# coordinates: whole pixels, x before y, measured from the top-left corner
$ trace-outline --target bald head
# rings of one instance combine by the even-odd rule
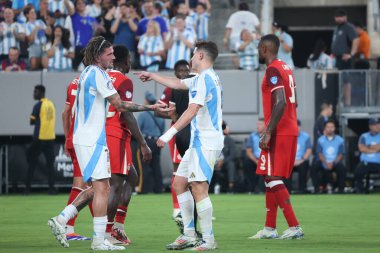
[[[268,62],[276,58],[277,58],[277,54],[279,49],[280,43],[278,37],[272,34],[270,34],[262,37],[259,44],[258,48],[259,54],[259,62],[263,64]]]

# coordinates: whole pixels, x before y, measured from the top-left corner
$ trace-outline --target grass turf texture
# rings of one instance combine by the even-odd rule
[[[214,230],[218,244],[218,252],[345,252],[380,252],[380,194],[371,195],[302,195],[292,196],[292,202],[298,218],[305,232],[305,239],[285,241],[277,240],[248,240],[247,237],[252,235],[263,227],[265,216],[264,195],[212,195],[215,217]],[[27,197],[21,196],[0,196],[0,252],[20,252],[24,253],[33,252],[90,252],[90,241],[71,241],[69,250],[60,247],[51,234],[47,225],[47,220],[61,211],[67,200],[67,195],[62,195],[57,196],[33,195]],[[166,252],[165,245],[173,241],[179,234],[175,224],[171,219],[171,197],[168,193],[163,195],[144,195],[134,196],[128,212],[126,224],[127,233],[134,243],[126,249],[131,252]],[[87,207],[78,217],[76,225],[76,232],[91,237],[92,231],[92,220]],[[286,223],[280,209],[278,215],[278,230],[280,234],[286,229]]]

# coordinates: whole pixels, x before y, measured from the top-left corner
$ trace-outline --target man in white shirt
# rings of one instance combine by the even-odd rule
[[[109,156],[106,139],[105,124],[109,103],[119,111],[136,111],[158,109],[158,105],[138,105],[133,103],[122,101],[106,71],[108,69],[113,67],[114,54],[112,44],[106,40],[102,36],[98,36],[91,39],[84,51],[84,64],[87,66],[80,76],[78,86],[76,102],[76,111],[75,116],[73,142],[79,165],[85,182],[91,182],[92,186],[81,192],[72,204],[68,205],[59,215],[50,219],[48,224],[53,234],[62,246],[69,247],[65,233],[65,226],[68,220],[72,218],[85,206],[92,200],[94,217],[93,221],[94,225],[94,236],[91,247],[92,250],[122,250],[126,248],[119,246],[115,246],[104,239],[107,220],[107,205],[109,194],[109,179],[111,175],[109,163]]]
[[[221,85],[219,78],[212,68],[218,54],[218,50],[215,43],[210,41],[196,43],[194,54],[191,60],[192,67],[198,71],[199,75],[192,78],[181,80],[177,78],[164,77],[154,73],[142,72],[137,74],[142,81],[148,81],[153,80],[166,86],[173,89],[189,89],[189,104],[188,108],[170,129],[158,139],[157,145],[162,148],[178,132],[191,122],[191,136],[189,148],[182,159],[177,171],[173,184],[178,200],[182,216],[184,227],[184,233],[177,238],[173,243],[167,245],[167,249],[177,250],[192,247],[192,250],[211,250],[216,248],[212,226],[212,204],[208,194],[209,186],[213,173],[215,162],[219,156],[223,147],[222,116]],[[195,199],[202,235],[202,240],[197,241],[194,226],[194,201]],[[190,185],[193,191],[188,190]]]

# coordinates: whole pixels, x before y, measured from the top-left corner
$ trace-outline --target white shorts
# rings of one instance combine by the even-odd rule
[[[111,177],[110,165],[109,158],[109,152],[107,146],[99,144],[95,144],[94,146],[88,146],[78,145],[74,144],[75,153],[76,153],[79,166],[83,176],[83,179],[85,182],[94,181]]]
[[[210,184],[214,169],[215,162],[219,157],[222,150],[207,150],[200,147],[194,148],[189,148],[186,152],[180,163],[177,171],[175,176],[179,176],[188,178],[188,182],[201,182],[206,181]]]

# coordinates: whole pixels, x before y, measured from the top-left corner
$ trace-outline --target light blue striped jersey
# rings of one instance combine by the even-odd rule
[[[49,7],[48,7],[50,12],[54,12],[53,13],[58,10],[63,14],[65,15],[64,17],[58,18],[56,18],[55,25],[60,25],[64,27],[65,23],[65,17],[69,14],[67,9],[64,3],[64,0],[49,0],[48,3]],[[69,3],[72,7],[74,7],[72,2],[70,0]]]
[[[164,50],[164,43],[161,36],[149,36],[145,34],[140,37],[140,39],[138,45],[138,49],[144,51],[144,53],[140,54],[140,62],[141,66],[145,67],[150,65],[151,64],[155,61],[162,61],[161,56],[158,55],[154,56],[148,56],[147,53],[156,53]]]
[[[222,88],[220,80],[218,76],[212,68],[205,70],[198,76],[192,78],[181,80],[189,89],[189,104],[197,104],[202,106],[191,122],[191,133],[190,148],[202,147],[208,150],[222,150],[224,145],[224,138],[222,128]]]
[[[62,45],[58,45],[60,46],[55,47],[55,52],[53,57],[49,58],[49,71],[71,71],[72,69],[72,59],[64,56],[69,53],[74,53],[74,49],[75,48],[71,47],[68,49],[64,48]],[[47,51],[51,48],[52,44],[49,42],[46,47]]]
[[[6,22],[2,22],[1,21],[0,26],[3,30],[2,34],[2,38],[0,41],[0,55],[5,54],[3,55],[8,55],[9,53],[9,48],[11,47],[15,47],[20,48],[19,42],[17,41],[15,36],[14,33],[25,33],[24,27],[20,24],[15,22],[10,24],[4,23]]]
[[[42,28],[36,32],[34,40],[32,44],[36,45],[40,45],[42,46],[46,44],[47,40],[45,33],[46,26],[44,22],[42,20],[38,19],[33,22],[27,22],[25,25],[26,35],[28,36],[32,33],[36,26],[40,26]]]
[[[244,51],[239,51],[238,48],[245,42],[241,40],[240,41],[236,43],[236,50],[238,54],[240,67],[244,70],[254,70],[258,68],[259,67],[258,58],[258,51],[257,47],[258,47],[259,40],[254,40],[246,46],[243,50]]]
[[[208,38],[208,25],[210,14],[207,12],[205,12],[201,14],[199,14],[195,12],[193,15],[194,26],[196,30],[197,40],[207,40]]]
[[[177,61],[182,60],[190,61],[190,57],[192,48],[187,47],[185,43],[178,39],[178,35],[170,33],[167,37],[167,41],[168,40],[173,36],[173,41],[172,45],[169,49],[166,63],[166,67],[170,69],[174,69],[174,66]],[[186,28],[185,30],[181,32],[181,34],[186,40],[191,42],[194,45],[196,38],[195,32],[193,30],[189,29]]]
[[[91,146],[95,145],[97,143],[102,145],[106,145],[105,123],[109,105],[106,98],[117,93],[108,74],[100,68],[94,65],[90,65],[84,69],[79,78],[76,102],[76,109],[74,126],[73,143],[78,145]]]

